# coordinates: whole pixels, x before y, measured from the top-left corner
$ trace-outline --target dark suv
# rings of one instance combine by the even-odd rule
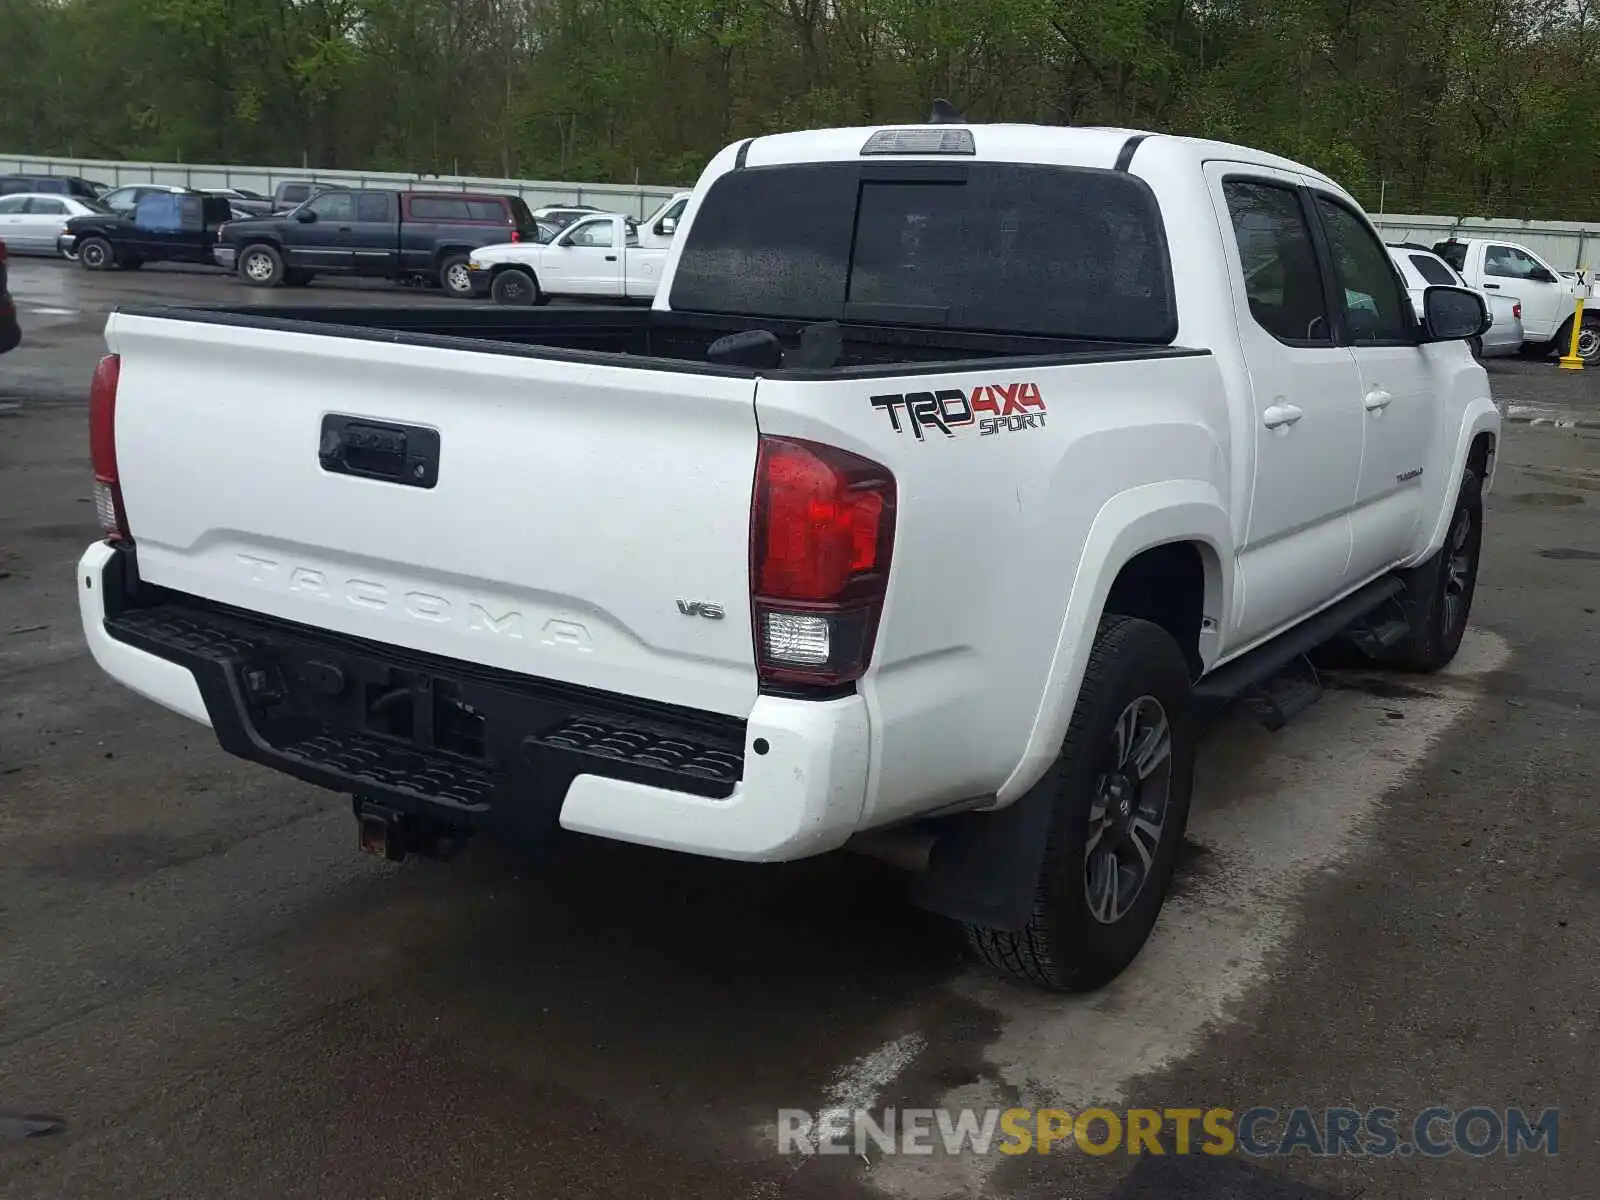
[[[90,181],[76,177],[29,174],[0,175],[0,195],[24,193],[67,195],[89,200],[97,200],[100,193]]]
[[[394,191],[371,189],[329,189],[289,213],[231,222],[222,230],[216,254],[219,265],[234,269],[251,286],[303,285],[321,273],[435,282],[451,295],[470,299],[475,285],[466,267],[470,252],[485,245],[523,240],[538,241],[539,229],[524,201],[518,196],[489,193]]]

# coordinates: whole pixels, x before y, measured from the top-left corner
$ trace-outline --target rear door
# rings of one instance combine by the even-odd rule
[[[118,468],[144,580],[252,611],[468,663],[743,717],[757,691],[748,602],[749,515],[757,446],[753,379],[731,372],[568,362],[406,343],[384,333],[369,339],[265,328],[234,327],[115,313],[107,341],[122,356],[117,433]],[[329,458],[329,432],[337,427],[351,446],[405,436],[410,452],[430,459],[431,476],[419,486],[404,472],[356,474]],[[174,430],[183,430],[183,471],[173,472]],[[705,619],[707,606],[720,606],[727,619]]]
[[[19,251],[26,248],[28,198],[22,194],[5,197],[0,197],[0,242],[5,242],[10,250]]]
[[[372,276],[391,276],[398,273],[399,237],[399,198],[396,193],[379,190],[369,190],[356,193],[354,219],[351,223],[349,238],[352,268],[359,273]]]
[[[1226,244],[1232,245],[1229,264],[1236,322],[1251,382],[1256,466],[1249,518],[1238,561],[1244,589],[1238,641],[1246,644],[1300,618],[1345,588],[1351,547],[1351,513],[1360,472],[1363,431],[1359,373],[1349,348],[1339,344],[1332,307],[1332,289],[1316,250],[1315,219],[1297,176],[1256,165],[1212,162],[1206,169]]]
[[[35,249],[46,252],[54,252],[59,237],[72,212],[66,199],[42,196],[35,196],[29,200],[25,224]]]

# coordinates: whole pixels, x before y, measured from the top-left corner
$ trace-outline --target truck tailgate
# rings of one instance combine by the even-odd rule
[[[108,325],[108,342],[122,358],[116,417],[117,465],[144,580],[253,612],[449,658],[701,710],[745,716],[757,695],[748,605],[748,521],[757,450],[753,379],[696,372],[554,360],[505,348],[457,349],[284,329],[117,313]],[[436,435],[437,470],[427,462]]]

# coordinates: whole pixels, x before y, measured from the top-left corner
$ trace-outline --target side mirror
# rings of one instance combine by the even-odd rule
[[[317,220],[317,216],[316,212],[305,208],[295,210],[295,219],[301,223],[313,223]]]
[[[655,232],[661,236],[671,236],[675,233],[677,226],[677,222],[676,218],[668,216],[659,220],[656,226]]]
[[[1483,298],[1475,292],[1459,287],[1439,285],[1429,287],[1424,291],[1423,306],[1423,320],[1424,342],[1464,340],[1480,336],[1490,328],[1491,317]]]

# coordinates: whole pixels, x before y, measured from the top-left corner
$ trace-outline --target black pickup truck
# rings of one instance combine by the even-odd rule
[[[130,270],[152,261],[211,263],[221,227],[232,218],[232,210],[227,198],[202,193],[161,191],[144,194],[130,211],[87,215],[69,219],[57,247],[89,270],[105,270],[117,265]]]
[[[287,214],[231,222],[222,233],[215,260],[253,286],[303,285],[319,273],[333,273],[436,283],[451,295],[469,299],[474,293],[474,282],[466,267],[470,252],[485,245],[539,238],[537,223],[520,197],[505,194],[337,189],[322,192]]]
[[[0,242],[0,353],[5,353],[15,348],[20,342],[22,336],[15,305],[9,293],[7,277],[7,250],[4,242]]]

